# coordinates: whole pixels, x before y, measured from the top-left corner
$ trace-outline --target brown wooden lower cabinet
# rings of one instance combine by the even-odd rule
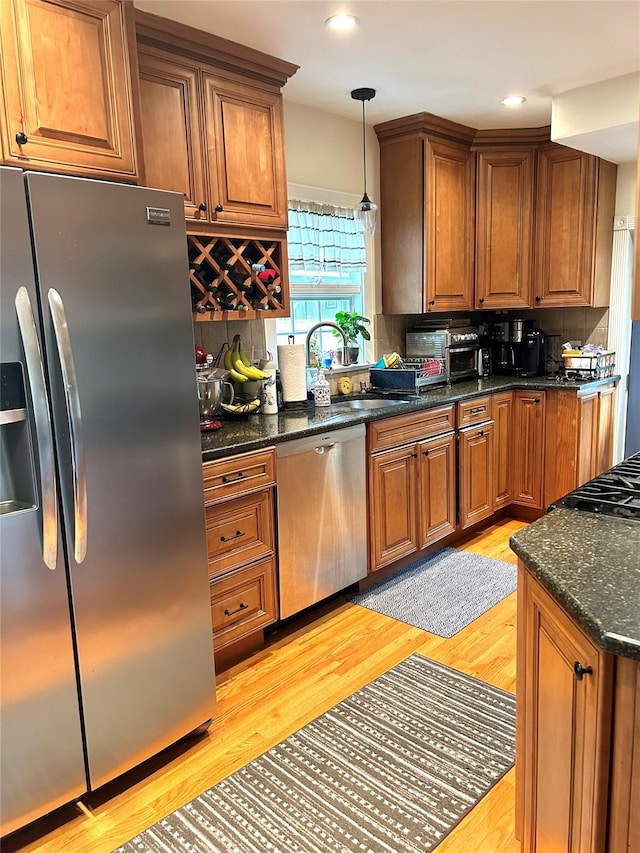
[[[459,462],[458,495],[460,526],[463,529],[481,520],[489,517],[493,512],[493,422],[459,430]]]
[[[370,569],[374,571],[397,560],[417,550],[417,502],[416,498],[417,470],[416,461],[418,457],[417,445],[412,444],[370,456],[369,462],[369,477],[371,549]]]
[[[274,556],[225,574],[222,578],[210,580],[210,591],[214,650],[218,651],[252,633],[276,621],[278,615],[275,562]]]
[[[456,446],[455,433],[451,432],[445,435],[424,441],[419,446],[419,474],[418,479],[420,547],[424,548],[456,530]]]
[[[513,465],[514,472],[513,499],[514,503],[536,509],[542,509],[544,493],[544,452],[546,391],[526,391],[516,390],[514,394],[513,426],[514,430]]]
[[[518,630],[516,732],[516,831],[523,853],[549,853],[575,851],[586,853],[627,853],[640,850],[640,823],[637,805],[640,792],[640,727],[637,722],[640,709],[640,662],[606,653],[585,635],[520,561],[518,583]]]
[[[513,456],[514,452],[513,413],[513,391],[492,394],[492,407],[491,411],[494,424],[493,443],[493,478],[492,503],[494,511],[506,506],[512,501],[513,491]]]
[[[596,475],[610,469],[613,464],[613,433],[615,413],[616,386],[612,383],[598,390],[599,401],[598,429]]]

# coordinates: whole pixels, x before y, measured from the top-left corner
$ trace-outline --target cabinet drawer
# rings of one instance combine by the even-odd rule
[[[275,484],[275,452],[273,448],[240,455],[220,460],[203,463],[204,496],[206,505],[222,501],[234,496]]]
[[[449,405],[372,422],[368,426],[367,440],[369,452],[387,449],[407,443],[413,442],[454,429],[454,415],[453,404]]]
[[[212,627],[215,651],[243,636],[275,622],[278,617],[275,576],[275,563],[272,557],[229,573],[222,578],[210,581],[210,592]]]
[[[206,508],[206,524],[207,546],[210,577],[216,577],[230,570],[272,553],[274,549],[274,526],[273,495],[271,489],[266,489],[253,494],[244,496]]]
[[[491,403],[491,397],[488,395],[457,403],[457,427],[461,428],[490,419],[492,418]]]

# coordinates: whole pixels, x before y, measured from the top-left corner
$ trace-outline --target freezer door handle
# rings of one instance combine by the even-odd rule
[[[86,473],[81,410],[74,362],[68,325],[63,301],[58,291],[52,288],[47,292],[62,375],[69,431],[73,482],[74,512],[74,558],[77,563],[82,563],[86,555],[87,543],[87,504]]]
[[[16,293],[15,302],[17,318],[24,349],[25,361],[34,417],[36,443],[38,451],[41,486],[42,540],[43,561],[51,571],[56,568],[58,546],[57,537],[58,526],[57,517],[57,502],[52,429],[41,354],[34,316],[27,287],[20,287]]]

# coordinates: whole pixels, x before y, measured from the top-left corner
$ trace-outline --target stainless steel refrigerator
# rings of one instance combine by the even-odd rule
[[[215,693],[202,484],[201,452],[183,200],[175,193],[1,167],[0,172],[0,632],[1,676],[0,691],[0,822],[3,835],[113,779],[209,721],[214,711]]]

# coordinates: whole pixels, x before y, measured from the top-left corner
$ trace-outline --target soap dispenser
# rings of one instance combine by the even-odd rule
[[[318,407],[325,407],[330,406],[331,402],[330,389],[330,383],[325,379],[324,372],[319,369],[318,378],[312,388],[315,406]]]

